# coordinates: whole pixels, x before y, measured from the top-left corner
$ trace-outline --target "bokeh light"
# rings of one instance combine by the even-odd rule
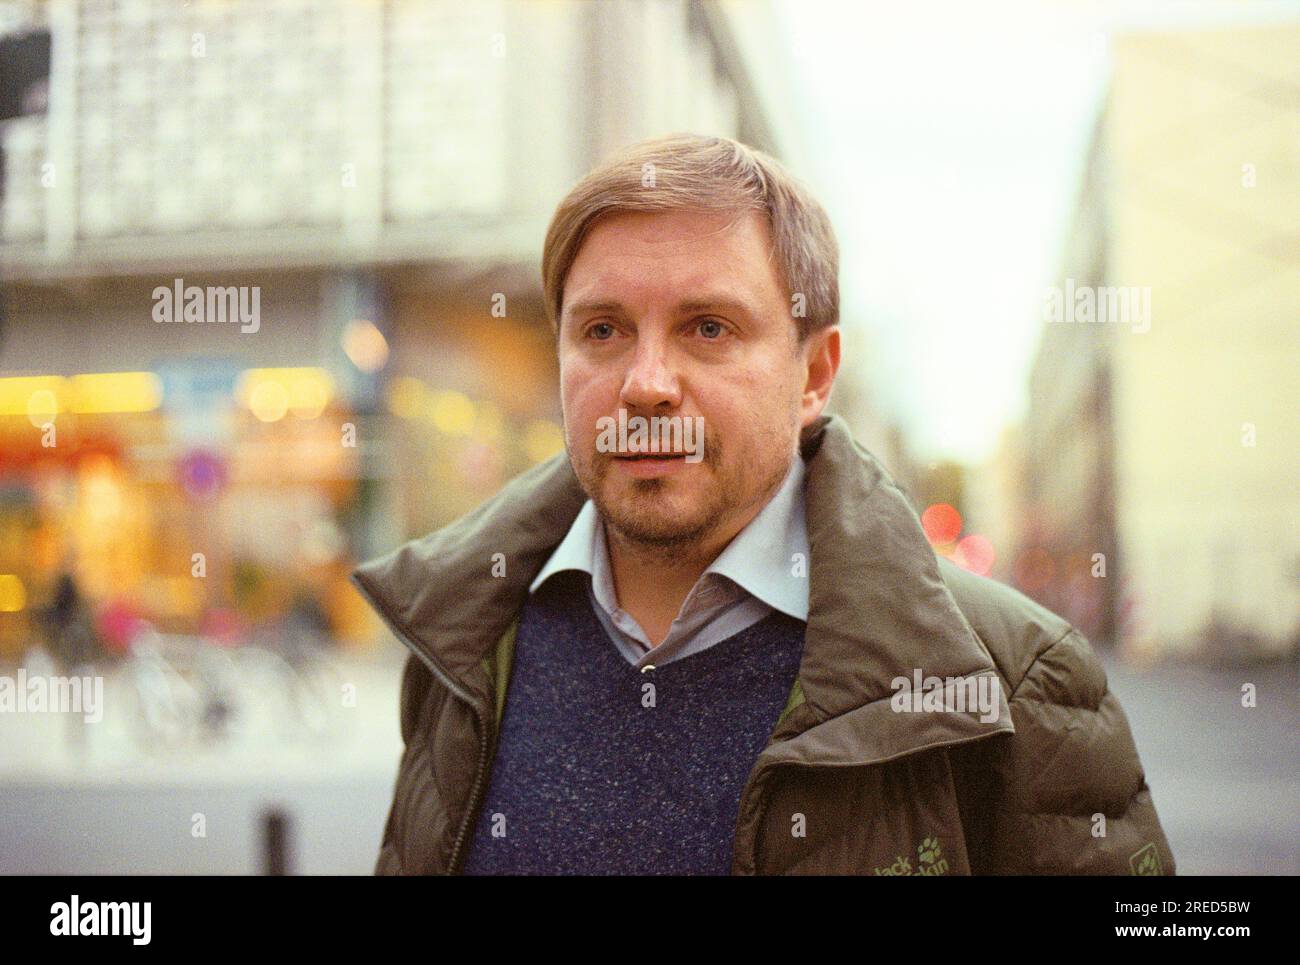
[[[960,513],[948,503],[938,503],[928,507],[921,516],[922,527],[931,544],[942,544],[955,541],[961,532],[962,520]]]

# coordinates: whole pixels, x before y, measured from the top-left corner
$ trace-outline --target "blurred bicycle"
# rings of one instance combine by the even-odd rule
[[[127,691],[131,696],[131,729],[137,744],[149,751],[171,749],[188,745],[263,740],[325,740],[337,735],[342,719],[342,678],[335,666],[321,652],[321,642],[308,640],[278,624],[257,630],[245,644],[227,648],[198,636],[165,635],[146,625],[130,643],[129,654],[122,666]]]

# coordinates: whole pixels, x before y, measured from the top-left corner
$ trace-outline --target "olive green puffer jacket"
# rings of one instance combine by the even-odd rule
[[[811,612],[796,686],[744,786],[736,821],[732,869],[735,874],[1174,874],[1174,859],[1163,833],[1125,715],[1087,641],[1068,623],[1013,590],[935,557],[909,504],[874,458],[855,442],[839,416],[824,416],[804,433]],[[510,670],[514,627],[533,578],[570,527],[586,498],[563,452],[510,482],[500,493],[460,521],[357,568],[352,580],[411,652],[401,682],[401,730],[405,745],[376,870],[380,874],[458,873],[487,785]],[[951,684],[948,693],[907,701],[898,679]],[[959,699],[960,692],[995,696],[996,712],[985,713]]]

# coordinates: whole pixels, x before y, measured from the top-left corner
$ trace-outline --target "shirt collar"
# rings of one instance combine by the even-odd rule
[[[597,540],[599,536],[599,517],[593,502],[588,498],[564,538],[530,585],[529,592],[533,593],[550,577],[559,572],[569,570],[579,570],[592,575],[595,583],[595,565]]]
[[[809,552],[804,499],[805,470],[802,458],[796,456],[780,488],[759,513],[728,545],[705,572],[726,577],[773,608],[799,620],[807,621],[809,610],[808,562]]]
[[[803,459],[796,456],[780,488],[754,518],[728,545],[706,570],[702,580],[713,574],[725,577],[773,608],[805,622],[809,612],[809,555],[804,496],[805,470]],[[577,570],[589,573],[597,600],[609,613],[617,609],[603,528],[593,502],[587,499],[566,535],[528,588],[531,594],[553,574],[566,570]]]

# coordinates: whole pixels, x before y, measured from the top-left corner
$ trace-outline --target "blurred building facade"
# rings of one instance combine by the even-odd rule
[[[0,249],[6,308],[0,330],[0,574],[10,576],[0,608],[0,652],[20,650],[61,571],[73,570],[91,600],[184,632],[209,632],[282,614],[302,592],[324,597],[336,636],[362,638],[374,627],[345,583],[350,562],[459,517],[513,475],[562,448],[554,352],[537,275],[545,224],[564,190],[611,150],[645,137],[683,130],[732,136],[782,158],[791,105],[766,102],[753,81],[752,55],[735,30],[736,5],[683,0],[634,0],[620,4],[429,0],[247,0],[55,0],[4,4],[9,30],[49,27],[54,40],[48,113],[9,121],[2,132],[6,171]],[[156,292],[176,286],[259,292],[258,324],[195,324],[158,322]],[[746,36],[772,28],[762,4],[745,4]]]
[[[1116,534],[1110,357],[1113,335],[1097,326],[1047,323],[1029,381],[1029,414],[1023,432],[1024,472],[1020,482],[1021,516],[1016,552],[1007,572],[1013,583],[1074,623],[1090,638],[1104,644],[1114,641],[1118,608],[1115,538]],[[1073,278],[1075,287],[1096,289],[1107,284],[1109,247],[1106,232],[1108,160],[1105,153],[1106,119],[1095,130],[1063,258],[1066,276]]]
[[[1018,585],[1104,643],[1116,640],[1127,653],[1145,656],[1198,652],[1222,659],[1280,654],[1296,647],[1300,548],[1300,427],[1294,418],[1300,333],[1294,321],[1300,289],[1295,227],[1300,222],[1294,109],[1300,82],[1300,29],[1287,25],[1262,28],[1129,35],[1115,42],[1113,83],[1096,134],[1055,291],[1078,309],[1074,321],[1046,320],[1030,383],[1021,480],[1025,503],[1013,576]],[[1149,294],[1149,312],[1114,313],[1127,290],[1135,307],[1144,288]],[[1096,293],[1091,317],[1082,311],[1084,289]],[[1111,319],[1098,321],[1108,299]]]
[[[965,478],[963,505],[959,506],[968,524],[987,539],[992,552],[986,575],[1007,583],[1017,583],[1014,565],[1021,555],[1019,542],[1023,536],[1024,476],[1024,454],[1023,428],[1015,423],[1004,427],[991,454],[979,464],[971,467]]]

